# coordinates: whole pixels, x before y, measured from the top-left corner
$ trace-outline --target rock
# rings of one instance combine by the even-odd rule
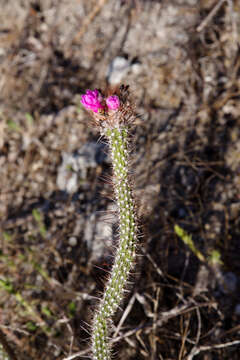
[[[105,145],[91,142],[84,145],[78,150],[73,153],[69,153],[63,152],[62,157],[62,163],[58,168],[57,181],[57,185],[60,190],[65,191],[71,194],[75,193],[78,189],[80,180],[85,180],[87,177],[87,170],[90,168],[95,168],[105,160],[107,156],[104,150]]]
[[[91,261],[96,262],[102,257],[104,257],[113,251],[114,233],[113,229],[113,225],[117,220],[116,215],[113,214],[117,211],[115,204],[110,204],[107,209],[106,213],[93,213],[86,222],[84,234],[84,238],[87,244],[88,249],[91,250]]]
[[[69,238],[68,242],[71,247],[73,247],[77,245],[77,238],[73,236]]]
[[[222,293],[226,294],[233,293],[236,291],[237,285],[238,280],[236,275],[232,272],[228,272],[223,275],[223,279],[224,283],[220,285],[220,289]]]
[[[240,316],[240,303],[238,304],[237,304],[234,311],[237,316]]]
[[[118,56],[113,59],[114,60],[110,63],[107,74],[107,79],[109,83],[109,84],[114,85],[121,83],[123,78],[127,75],[130,71],[135,74],[135,75],[139,73],[141,67],[140,63],[134,60],[132,61],[127,58],[127,55],[126,57],[122,56]]]

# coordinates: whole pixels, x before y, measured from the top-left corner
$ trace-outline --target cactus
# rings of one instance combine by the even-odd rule
[[[137,222],[131,184],[129,177],[129,130],[135,118],[134,113],[134,108],[129,98],[128,87],[121,86],[117,92],[107,97],[103,96],[99,90],[87,90],[86,94],[82,96],[82,103],[87,110],[91,112],[95,123],[100,129],[101,134],[107,138],[113,166],[113,180],[114,192],[118,208],[119,222],[119,243],[115,254],[114,261],[103,295],[96,310],[93,321],[92,340],[92,351],[94,360],[111,360],[111,348],[109,338],[112,318],[119,306],[123,298],[130,272],[133,267],[134,263],[137,240]]]

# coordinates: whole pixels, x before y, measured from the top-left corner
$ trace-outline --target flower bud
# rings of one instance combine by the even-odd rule
[[[116,95],[111,95],[113,96],[109,96],[106,100],[106,103],[109,109],[112,110],[116,110],[118,109],[120,105],[120,101],[118,96]]]
[[[86,109],[91,110],[96,113],[97,113],[99,109],[103,109],[103,105],[101,104],[102,98],[97,89],[93,90],[95,91],[87,90],[85,95],[82,95],[81,100],[81,102]]]

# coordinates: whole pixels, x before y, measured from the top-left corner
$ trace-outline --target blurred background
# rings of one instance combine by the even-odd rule
[[[102,292],[117,241],[116,209],[110,180],[111,166],[106,146],[80,103],[81,94],[87,89],[113,87],[128,83],[137,108],[138,116],[133,132],[132,168],[141,229],[138,261],[129,286],[129,292],[113,322],[113,341],[117,359],[205,360],[240,359],[240,139],[240,4],[238,0],[26,0],[0,0],[0,240],[0,359],[23,360],[83,359],[89,357],[89,332],[96,299]],[[176,223],[183,231],[182,235],[173,230]]]

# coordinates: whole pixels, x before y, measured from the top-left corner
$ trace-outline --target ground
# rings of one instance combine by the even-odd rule
[[[131,277],[127,296],[112,325],[115,359],[213,360],[222,359],[238,360],[240,356],[240,190],[240,4],[238,0],[114,0],[10,0],[2,1],[0,5],[0,170],[1,179],[0,200],[0,341],[9,359],[27,360],[82,359],[89,356],[89,337],[96,298],[101,294],[117,240],[116,210],[111,188],[111,166],[106,145],[80,103],[80,96],[87,89],[113,87],[128,83],[137,111],[136,123],[132,130],[132,177],[141,230],[136,267]],[[183,236],[176,235],[175,224],[185,231]]]

